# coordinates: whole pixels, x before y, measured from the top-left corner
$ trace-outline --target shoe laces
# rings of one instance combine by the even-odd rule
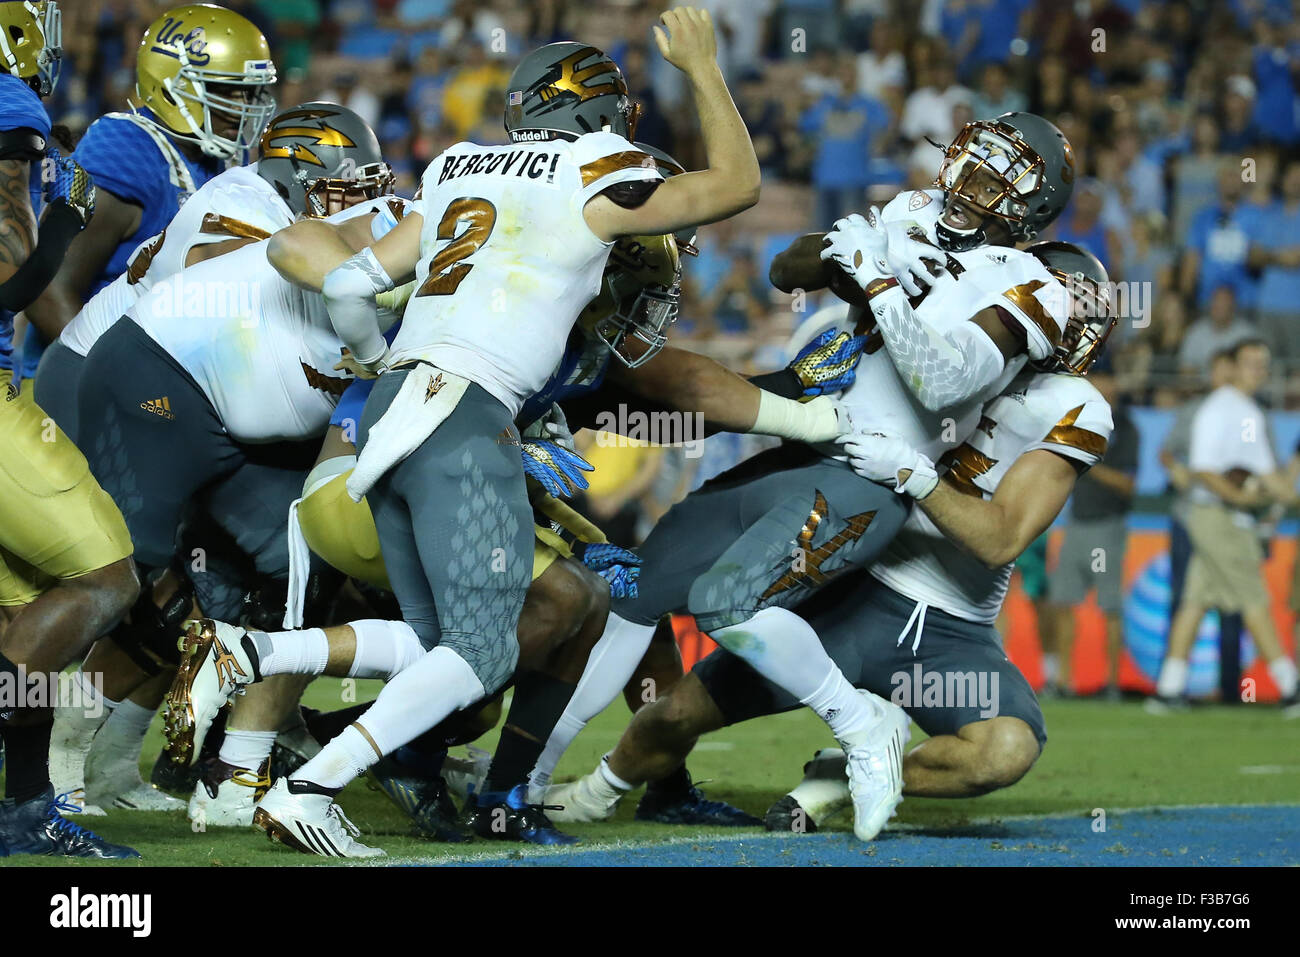
[[[249,769],[239,768],[232,773],[230,779],[234,783],[248,788],[267,790],[271,787],[272,783],[268,765],[263,766],[267,768],[260,773]]]
[[[337,803],[331,803],[326,812],[327,819],[332,819],[338,827],[340,833],[344,833],[354,839],[360,837],[360,830],[349,819]]]
[[[102,840],[98,835],[88,829],[82,827],[66,817],[63,812],[80,813],[82,809],[77,805],[66,800],[70,795],[66,792],[56,796],[49,804],[47,808],[47,818],[52,824],[55,830],[68,836],[94,841]]]

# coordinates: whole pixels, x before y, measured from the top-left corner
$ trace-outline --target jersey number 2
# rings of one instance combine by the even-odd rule
[[[461,262],[478,250],[488,239],[494,227],[497,215],[494,205],[488,200],[476,197],[467,197],[452,200],[439,222],[436,239],[448,242],[431,261],[427,278],[418,291],[416,296],[452,295],[474,266]],[[468,224],[464,229],[460,228],[462,223]]]

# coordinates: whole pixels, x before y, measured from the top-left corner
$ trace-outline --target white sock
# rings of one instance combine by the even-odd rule
[[[863,729],[876,719],[876,711],[864,696],[857,693],[825,651],[814,629],[798,615],[785,608],[769,607],[761,610],[746,622],[717,630],[711,634],[715,642],[744,660],[756,671],[813,709],[829,726],[837,738]]]
[[[632,623],[610,612],[603,634],[592,650],[570,701],[554,729],[529,778],[532,787],[545,787],[549,782],[562,755],[587,722],[606,708],[625,687],[647,650],[656,626]]]
[[[1060,671],[1058,654],[1054,652],[1045,652],[1042,656],[1042,671],[1045,682],[1050,683],[1055,683],[1059,676]]]
[[[632,790],[637,786],[626,781],[613,772],[609,764],[609,755],[605,754],[597,768],[597,772],[601,779],[618,792],[627,792]]]
[[[1156,686],[1157,695],[1164,697],[1177,697],[1182,695],[1186,689],[1188,670],[1188,663],[1186,659],[1179,659],[1171,657],[1165,657],[1160,670]]]
[[[1297,666],[1290,658],[1283,654],[1268,663],[1268,672],[1278,688],[1282,698],[1286,699],[1295,693],[1297,685]]]
[[[82,672],[78,671],[71,679],[69,699],[78,703],[65,707],[61,706],[54,709],[54,723],[51,731],[50,774],[56,793],[68,793],[85,787],[85,765],[95,737],[119,703],[103,696],[99,688]]]
[[[324,746],[319,753],[292,775],[293,779],[309,781],[328,788],[341,788],[374,764],[381,755],[390,753],[436,725],[454,710],[466,707],[484,697],[485,689],[468,663],[451,648],[440,644],[384,686],[376,700],[357,724],[365,728],[365,734],[352,725]]]
[[[144,707],[128,699],[121,702],[113,711],[95,739],[94,749],[97,753],[97,764],[106,761],[131,763],[138,766],[145,737],[155,714],[155,709]]]
[[[267,633],[249,632],[257,651],[259,672],[263,678],[276,674],[296,674],[319,675],[324,673],[329,657],[329,642],[322,628]]]
[[[800,700],[826,722],[837,740],[842,740],[868,727],[878,719],[880,712],[873,697],[858,692],[833,663],[822,684],[812,695]]]
[[[219,755],[219,759],[229,765],[256,771],[271,754],[277,735],[277,731],[260,731],[238,730],[227,728],[223,740]]]
[[[347,677],[378,678],[389,681],[404,669],[423,657],[425,651],[413,629],[405,621],[360,620],[349,624],[355,634],[355,655]]]

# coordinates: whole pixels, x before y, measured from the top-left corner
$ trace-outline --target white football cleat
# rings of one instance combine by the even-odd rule
[[[288,787],[290,779],[280,778],[255,807],[253,824],[267,833],[268,837],[300,852],[328,857],[369,858],[385,856],[383,849],[363,845],[354,839],[361,833],[348,819],[330,795],[307,792],[292,793]]]
[[[576,781],[546,787],[544,803],[551,821],[589,823],[607,820],[612,817],[624,793],[608,783],[597,769]]]
[[[905,746],[910,739],[910,720],[903,708],[860,689],[859,694],[870,697],[880,716],[869,728],[839,741],[847,757],[847,775],[854,808],[854,834],[860,841],[874,840],[895,812],[902,799],[902,764]]]
[[[269,757],[257,771],[233,766],[216,759],[204,764],[188,806],[188,817],[197,829],[209,827],[247,827],[252,825],[256,804],[267,792],[271,785]]]
[[[144,781],[135,755],[104,754],[104,747],[92,747],[86,770],[88,799],[96,805],[121,809],[157,812],[172,812],[184,810],[184,802]]]
[[[182,642],[183,655],[174,681],[166,697],[164,728],[167,752],[173,762],[186,766],[192,764],[213,721],[232,696],[260,678],[255,661],[243,645],[246,629],[210,619],[198,619],[188,623]]]

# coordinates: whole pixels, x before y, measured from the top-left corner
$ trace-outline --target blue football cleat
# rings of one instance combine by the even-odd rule
[[[66,795],[53,796],[53,788],[47,788],[45,794],[21,803],[8,800],[0,802],[0,857],[23,854],[104,859],[121,859],[140,858],[139,853],[132,848],[113,844],[64,817],[61,811],[77,811],[78,807],[62,800]]]
[[[762,826],[763,821],[730,804],[707,799],[699,788],[692,785],[683,797],[672,800],[661,800],[650,790],[644,795],[635,812],[635,820],[678,825],[701,825],[727,827],[739,827]]]
[[[435,841],[448,842],[463,842],[469,840],[471,835],[458,820],[458,814],[446,784],[434,767],[424,772],[397,758],[407,749],[400,749],[392,756],[385,757],[370,768],[369,785],[382,791],[408,816],[420,834]]]
[[[527,803],[527,784],[518,784],[504,795],[500,792],[484,792],[476,797],[472,796],[467,803],[467,824],[476,834],[489,839],[520,841],[533,844],[559,846],[576,844],[580,839],[557,830],[544,812],[549,806]]]

